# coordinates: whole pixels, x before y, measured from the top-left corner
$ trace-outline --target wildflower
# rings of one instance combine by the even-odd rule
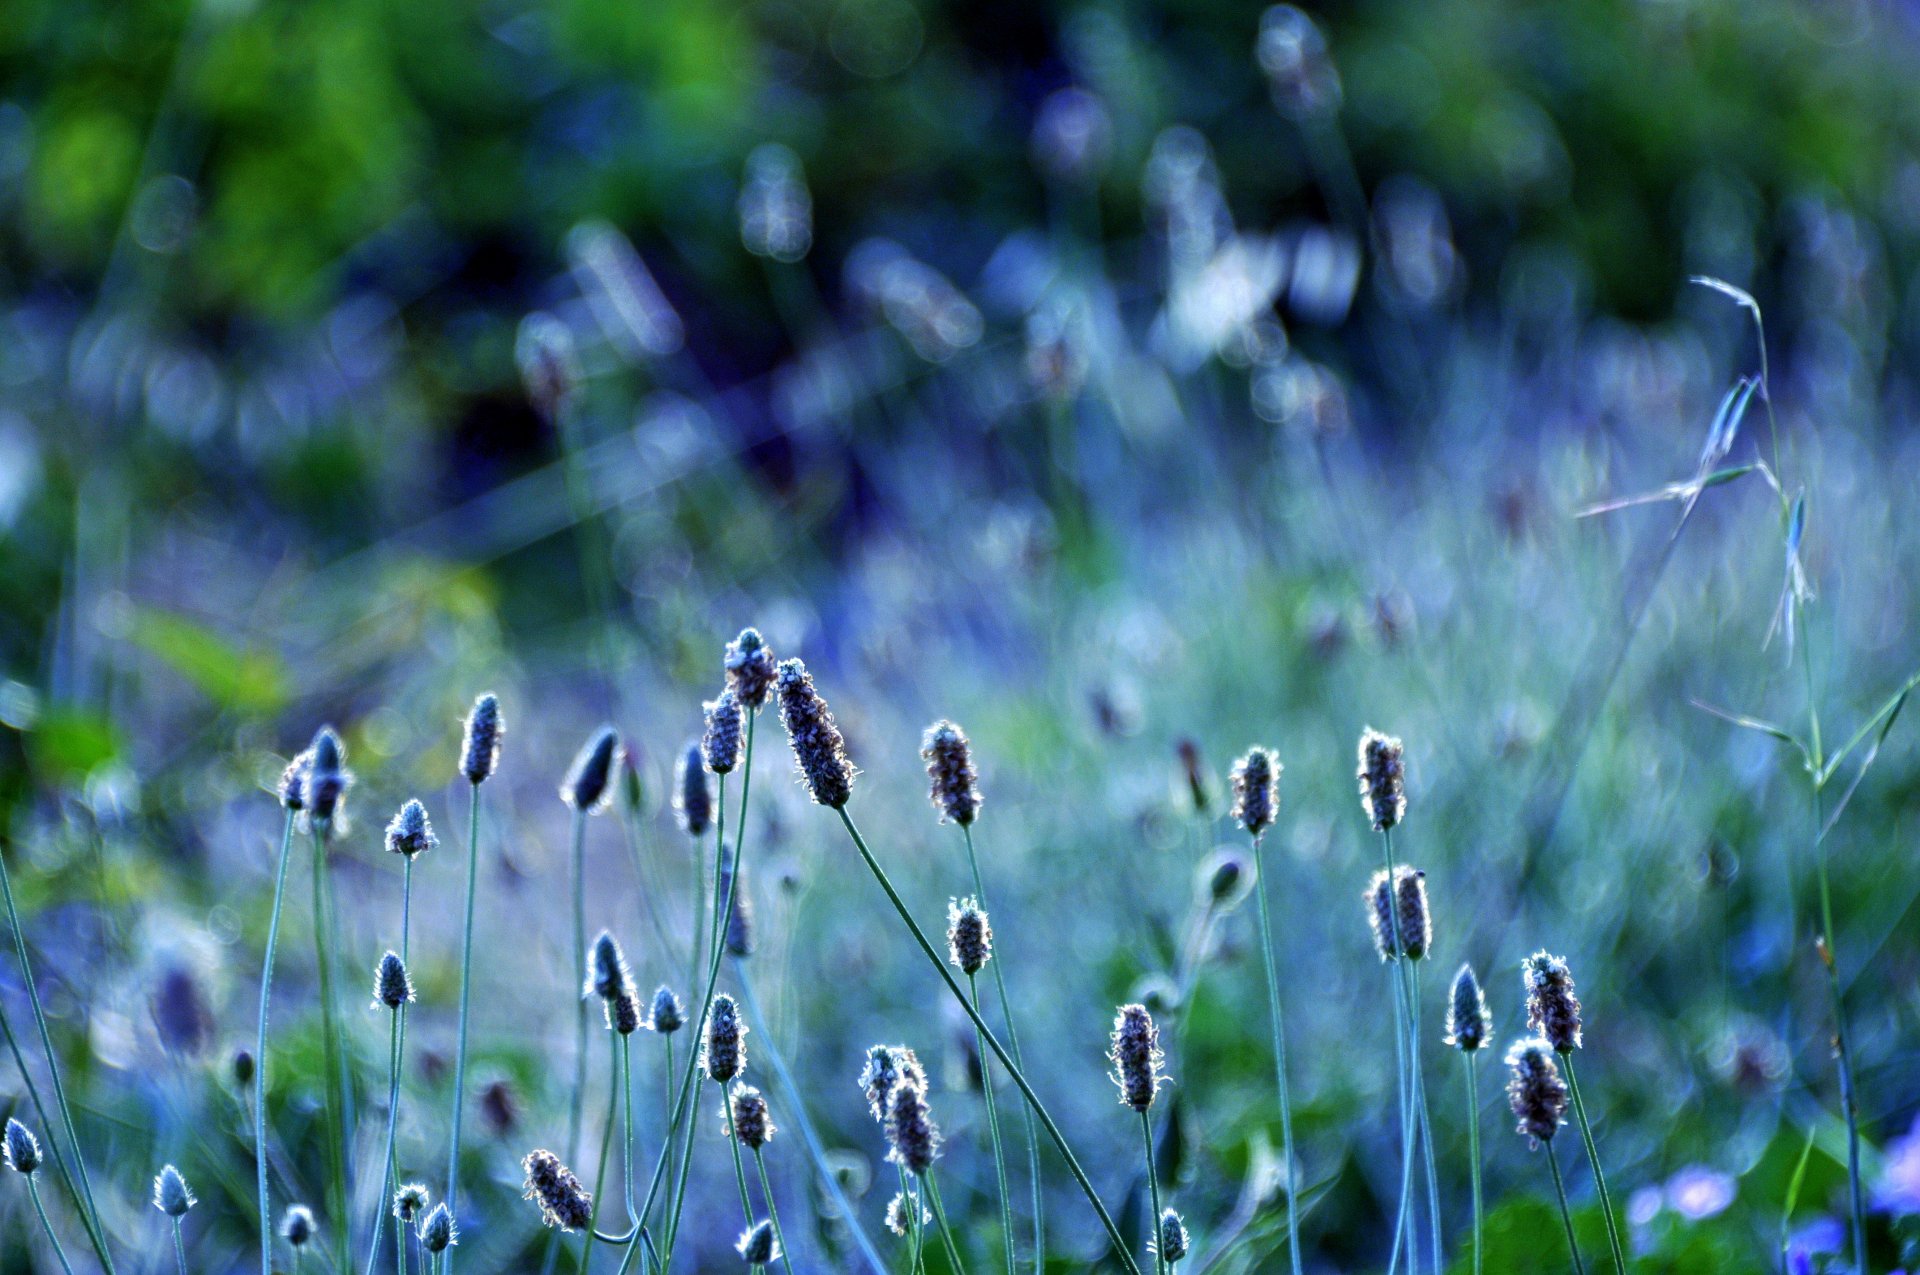
[[[312,1239],[316,1229],[315,1217],[307,1206],[295,1204],[285,1210],[281,1224],[281,1234],[293,1247],[300,1248]]]
[[[1113,1078],[1121,1092],[1121,1102],[1139,1112],[1145,1112],[1150,1108],[1165,1078],[1162,1071],[1164,1059],[1158,1040],[1158,1030],[1148,1010],[1140,1003],[1121,1006],[1116,1016],[1109,1057],[1114,1062]]]
[[[1580,1003],[1574,992],[1574,983],[1565,960],[1541,951],[1528,957],[1523,964],[1523,980],[1527,996],[1527,1027],[1543,1036],[1559,1053],[1567,1053],[1582,1046],[1582,1023]]]
[[[375,983],[375,1004],[396,1010],[414,999],[414,991],[408,971],[399,955],[389,949],[377,964]]]
[[[1254,837],[1259,837],[1275,820],[1279,804],[1278,781],[1283,767],[1273,752],[1256,746],[1235,763],[1230,776],[1234,797],[1232,813],[1239,825]]]
[[[1486,1004],[1484,994],[1470,965],[1462,964],[1453,981],[1448,1009],[1446,1043],[1464,1052],[1470,1053],[1484,1047],[1491,1038],[1491,1016]]]
[[[404,1223],[413,1223],[428,1206],[430,1199],[429,1189],[423,1184],[411,1183],[399,1187],[394,1194],[392,1211],[395,1218]]]
[[[924,1175],[931,1167],[939,1152],[941,1137],[938,1128],[931,1119],[922,1080],[904,1078],[891,1089],[887,1134],[891,1147],[888,1159],[917,1175]]]
[[[1873,1188],[1873,1201],[1875,1209],[1901,1216],[1920,1213],[1920,1115],[1917,1115],[1906,1133],[1891,1139],[1887,1145],[1881,1179]]]
[[[1551,1140],[1564,1120],[1569,1093],[1548,1042],[1538,1037],[1517,1040],[1509,1049],[1506,1058],[1511,1074],[1507,1088],[1510,1106],[1518,1120],[1517,1131],[1526,1134],[1534,1145]]]
[[[612,790],[611,779],[613,768],[620,755],[619,735],[611,726],[603,726],[582,748],[573,761],[560,792],[563,801],[580,813],[597,813],[604,808],[610,799]]]
[[[681,1002],[668,986],[662,985],[654,994],[650,1009],[649,1026],[654,1032],[664,1035],[669,1035],[678,1030],[684,1023],[684,1012]]]
[[[387,851],[401,855],[410,860],[415,856],[434,848],[438,843],[425,807],[418,799],[409,799],[395,815],[386,828],[385,843]]]
[[[613,1000],[631,985],[631,973],[619,944],[609,931],[603,929],[596,937],[592,946],[586,981],[582,996],[597,995],[606,1000]]]
[[[35,1135],[17,1119],[9,1118],[4,1131],[4,1154],[7,1166],[24,1175],[30,1175],[36,1171],[42,1162],[41,1148]]]
[[[742,706],[750,711],[758,711],[765,703],[776,676],[776,666],[773,654],[756,629],[749,627],[742,630],[736,639],[725,647],[724,664],[728,685]]]
[[[298,754],[291,759],[283,772],[278,789],[279,798],[284,808],[294,812],[304,810],[306,803],[307,777],[312,764],[312,753],[310,749]]]
[[[702,836],[712,823],[713,799],[700,744],[696,741],[688,744],[679,764],[674,807],[680,825],[689,836],[697,839]]]
[[[730,688],[722,691],[718,698],[704,705],[706,727],[702,742],[703,759],[707,768],[717,774],[726,774],[738,766],[742,752],[743,734],[742,705]]]
[[[1400,740],[1368,728],[1360,739],[1358,777],[1363,806],[1376,831],[1386,831],[1401,821],[1405,813],[1403,744]]]
[[[710,1079],[716,1083],[725,1084],[745,1069],[744,1037],[748,1030],[738,1011],[737,1004],[729,994],[719,993],[713,999],[709,1009],[706,1034],[701,1051],[701,1065]]]
[[[308,751],[309,761],[304,781],[304,800],[311,819],[323,827],[339,822],[344,823],[342,802],[355,777],[345,766],[345,748],[332,727],[321,727]]]
[[[875,1121],[884,1122],[888,1119],[893,1088],[903,1079],[912,1079],[924,1084],[924,1073],[913,1050],[903,1045],[873,1045],[867,1052],[867,1058],[860,1077],[860,1083]]]
[[[1255,881],[1254,865],[1244,851],[1234,846],[1223,846],[1202,862],[1196,875],[1196,887],[1203,901],[1217,912],[1228,912],[1237,907],[1251,892]]]
[[[175,1165],[167,1164],[153,1182],[153,1203],[156,1208],[170,1217],[177,1218],[184,1216],[198,1201]]]
[[[770,1141],[777,1129],[770,1119],[768,1105],[763,1094],[758,1089],[743,1082],[736,1082],[728,1094],[729,1116],[733,1133],[744,1147],[757,1151]]]
[[[1176,1210],[1168,1208],[1161,1214],[1157,1230],[1156,1252],[1168,1263],[1178,1262],[1186,1256],[1189,1250],[1189,1237],[1182,1218]]]
[[[540,1202],[544,1224],[568,1231],[588,1227],[592,1216],[592,1197],[553,1152],[541,1148],[524,1157],[523,1166],[526,1177],[524,1197]]]
[[[848,802],[855,770],[846,753],[844,739],[826,702],[820,697],[802,660],[788,659],[779,663],[777,677],[782,716],[799,771],[807,783],[814,802],[837,810]]]
[[[896,1236],[906,1237],[914,1225],[912,1214],[917,1204],[920,1215],[919,1225],[924,1226],[932,1222],[931,1212],[914,1197],[902,1191],[896,1193],[889,1202],[885,1214],[885,1225]]]
[[[948,720],[941,720],[926,729],[920,751],[930,783],[930,799],[944,822],[950,820],[963,826],[970,825],[976,818],[983,799],[978,787],[978,777],[972,758],[969,740],[958,725]]]
[[[428,1253],[440,1253],[458,1243],[458,1235],[451,1212],[444,1201],[437,1205],[421,1219],[418,1230],[421,1243]]]
[[[741,1257],[748,1265],[763,1266],[779,1261],[781,1254],[771,1222],[764,1219],[754,1224],[741,1234],[735,1246]]]
[[[950,961],[971,977],[984,967],[992,957],[992,931],[988,916],[974,897],[950,901],[948,916],[948,935]]]
[[[504,727],[501,720],[497,696],[486,692],[477,698],[466,720],[460,768],[461,774],[473,785],[478,786],[493,774],[498,764]]]
[[[1403,954],[1416,961],[1425,955],[1431,944],[1431,924],[1423,873],[1403,865],[1395,869],[1395,887],[1390,894],[1385,870],[1375,871],[1365,896],[1377,950],[1384,962]]]

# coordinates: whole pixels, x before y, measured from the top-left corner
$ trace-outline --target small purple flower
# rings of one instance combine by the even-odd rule
[[[1736,1194],[1736,1184],[1732,1175],[1699,1165],[1692,1165],[1679,1170],[1666,1182],[1665,1195],[1668,1204],[1677,1214],[1690,1221],[1698,1221],[1718,1215],[1730,1206]]]
[[[1920,1116],[1917,1117],[1907,1133],[1892,1140],[1887,1147],[1882,1176],[1873,1188],[1874,1209],[1898,1216],[1920,1213]]]

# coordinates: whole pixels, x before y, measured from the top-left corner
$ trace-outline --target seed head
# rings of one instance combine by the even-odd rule
[[[1401,821],[1405,813],[1403,746],[1401,740],[1368,728],[1360,739],[1358,777],[1363,806],[1376,831],[1385,831]]]
[[[914,1197],[903,1191],[895,1194],[889,1202],[885,1214],[885,1225],[896,1236],[906,1237],[914,1226],[912,1214],[917,1204],[920,1213],[919,1224],[924,1226],[932,1222],[931,1212]]]
[[[874,1119],[883,1123],[888,1119],[893,1089],[903,1079],[911,1079],[925,1086],[925,1074],[913,1050],[903,1045],[875,1045],[869,1048],[859,1082]]]
[[[1163,1073],[1164,1057],[1158,1042],[1158,1030],[1148,1010],[1141,1003],[1121,1006],[1117,1012],[1109,1057],[1115,1066],[1111,1075],[1121,1092],[1120,1101],[1138,1112],[1146,1112],[1152,1105],[1159,1089],[1166,1079]]]
[[[662,985],[655,992],[652,1000],[648,1025],[654,1032],[664,1035],[669,1035],[679,1030],[684,1023],[684,1012],[681,1002],[668,986]]]
[[[458,1242],[457,1229],[447,1204],[443,1201],[431,1209],[421,1220],[418,1227],[419,1239],[428,1253],[440,1253]]]
[[[316,1229],[315,1219],[310,1209],[303,1205],[296,1204],[287,1208],[283,1216],[280,1229],[283,1237],[295,1248],[300,1248],[312,1240]]]
[[[255,1065],[252,1053],[243,1047],[235,1051],[231,1063],[231,1073],[236,1084],[244,1087],[250,1083],[254,1075]]]
[[[893,1087],[889,1101],[887,1133],[891,1148],[887,1158],[917,1175],[925,1175],[939,1153],[941,1134],[931,1118],[921,1078],[903,1078]]]
[[[737,1004],[729,994],[721,993],[714,996],[709,1009],[706,1033],[701,1052],[701,1064],[709,1078],[716,1083],[725,1084],[745,1069],[744,1038],[748,1029],[739,1012]]]
[[[1395,888],[1390,895],[1385,870],[1376,871],[1371,878],[1365,899],[1377,949],[1383,961],[1392,960],[1402,953],[1415,961],[1425,956],[1431,945],[1431,924],[1423,873],[1406,866],[1395,867]]]
[[[950,820],[963,826],[970,825],[977,817],[983,798],[978,788],[978,775],[972,759],[969,740],[958,725],[949,720],[941,720],[926,729],[920,751],[930,782],[930,801],[940,813],[942,822]]]
[[[398,954],[389,949],[377,963],[375,983],[375,1004],[396,1010],[414,999],[414,991],[408,971]]]
[[[153,1203],[156,1208],[170,1217],[177,1218],[184,1216],[198,1201],[175,1165],[167,1164],[153,1181]]]
[[[526,1177],[524,1197],[540,1202],[544,1224],[568,1231],[587,1228],[592,1219],[592,1197],[553,1152],[541,1148],[524,1157],[523,1166]]]
[[[394,1194],[392,1211],[395,1218],[404,1223],[412,1224],[427,1207],[430,1201],[430,1192],[424,1184],[410,1183],[399,1187]]]
[[[1176,1263],[1185,1257],[1189,1250],[1189,1239],[1183,1220],[1176,1210],[1169,1208],[1163,1211],[1159,1220],[1156,1247],[1158,1254],[1168,1263]]]
[[[472,784],[477,786],[490,777],[497,768],[504,731],[497,698],[493,693],[484,693],[477,698],[466,720],[460,767],[460,773]]]
[[[705,731],[702,741],[702,752],[706,768],[717,774],[725,774],[736,768],[740,762],[743,740],[743,713],[741,703],[730,688],[722,691],[718,698],[704,705]]]
[[[1255,870],[1253,862],[1245,852],[1234,846],[1222,846],[1201,863],[1196,879],[1196,887],[1202,901],[1217,912],[1224,913],[1233,910],[1249,895],[1255,883]]]
[[[781,1252],[771,1222],[763,1219],[742,1232],[735,1246],[743,1261],[752,1266],[766,1266],[780,1260]]]
[[[1544,1038],[1560,1053],[1567,1053],[1582,1046],[1582,1016],[1571,973],[1565,960],[1540,950],[1523,961],[1523,981],[1526,988],[1528,1027]]]
[[[1484,1047],[1492,1036],[1492,1022],[1482,989],[1470,965],[1462,964],[1453,981],[1448,1011],[1446,1043],[1464,1052],[1471,1053]]]
[[[1234,796],[1232,812],[1238,824],[1256,838],[1261,835],[1274,823],[1279,807],[1278,781],[1283,766],[1271,750],[1256,746],[1234,764],[1230,776]]]
[[[298,754],[289,761],[279,782],[278,795],[284,808],[295,812],[302,811],[306,806],[307,780],[312,761],[312,753],[310,749]]]
[[[345,766],[345,748],[333,728],[323,726],[316,735],[308,751],[310,758],[304,782],[304,800],[311,819],[324,828],[339,823],[344,831],[344,799],[355,778]]]
[[[723,862],[720,882],[720,896],[724,901],[731,891],[731,906],[724,932],[724,945],[729,955],[739,958],[750,956],[755,949],[753,905],[744,874],[735,882],[735,866],[730,847]]]
[[[756,1151],[766,1145],[778,1130],[770,1119],[768,1105],[763,1094],[758,1089],[743,1082],[736,1082],[729,1093],[731,1128],[743,1146]]]
[[[437,843],[426,809],[418,799],[410,799],[400,809],[388,824],[385,835],[386,850],[402,855],[408,859],[435,847]]]
[[[765,703],[775,678],[776,666],[773,654],[756,629],[749,627],[742,630],[735,640],[727,644],[724,655],[724,666],[728,684],[741,705],[749,711],[758,711]]]
[[[625,957],[617,941],[609,931],[602,929],[593,943],[582,996],[597,995],[606,1000],[612,1000],[631,986],[631,974]]]
[[[1183,737],[1176,743],[1176,751],[1195,812],[1204,813],[1210,809],[1212,796],[1201,753],[1198,743],[1190,737]]]
[[[1506,1059],[1511,1072],[1507,1089],[1510,1106],[1518,1121],[1517,1131],[1526,1134],[1532,1145],[1551,1140],[1563,1122],[1569,1091],[1559,1071],[1552,1046],[1543,1038],[1526,1038],[1513,1042]]]
[[[575,758],[560,792],[562,800],[579,812],[598,813],[610,803],[612,792],[611,776],[621,752],[618,733],[610,726],[603,726],[582,748]]]
[[[700,743],[692,742],[687,745],[679,764],[674,806],[679,823],[689,836],[698,840],[711,825],[713,798]]]
[[[818,693],[804,663],[796,658],[780,662],[776,679],[783,721],[797,765],[815,803],[837,809],[848,803],[856,771],[846,753],[845,741],[828,706]]]
[[[950,900],[948,916],[948,937],[950,961],[970,976],[982,969],[992,957],[992,931],[988,917],[975,898]]]

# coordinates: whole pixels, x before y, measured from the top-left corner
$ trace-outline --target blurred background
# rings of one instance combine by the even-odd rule
[[[672,814],[673,766],[721,682],[720,647],[746,623],[810,665],[862,768],[853,809],[927,923],[969,885],[958,835],[925,804],[920,730],[950,715],[974,736],[988,802],[978,832],[997,935],[1039,1086],[1135,1232],[1145,1215],[1132,1124],[1101,1073],[1113,1005],[1144,996],[1178,1030],[1165,1165],[1204,1270],[1275,1270],[1288,1177],[1302,1190],[1309,1271],[1382,1269],[1398,1167],[1385,987],[1358,897],[1379,853],[1354,796],[1354,744],[1368,724],[1406,737],[1413,803],[1399,849],[1427,872],[1439,925],[1427,1007],[1463,959],[1483,972],[1501,1046],[1523,1031],[1518,961],[1541,946],[1569,957],[1589,1013],[1583,1083],[1644,1270],[1838,1269],[1846,1155],[1814,929],[1813,815],[1796,755],[1701,704],[1806,731],[1809,684],[1830,746],[1855,734],[1919,666],[1916,392],[1920,385],[1920,10],[1900,2],[1387,0],[1320,6],[803,0],[498,3],[7,0],[0,43],[0,825],[108,1225],[142,1270],[167,1258],[146,1182],[174,1160],[202,1197],[187,1227],[196,1267],[243,1270],[254,1253],[251,1135],[229,1061],[251,1034],[279,814],[266,788],[322,721],[347,738],[356,828],[332,853],[362,1092],[358,1162],[378,1154],[384,1024],[359,991],[398,926],[398,870],[378,832],[404,797],[422,796],[448,843],[420,865],[403,1178],[443,1156],[466,798],[453,782],[460,717],[480,690],[500,693],[510,734],[485,819],[468,1269],[524,1270],[543,1250],[518,1158],[562,1138],[573,1009],[561,774],[600,721],[627,738],[639,795],[590,829],[594,916],[624,939],[643,983],[684,983],[693,848]],[[745,872],[760,931],[749,968],[776,1041],[807,1104],[877,1240],[888,1175],[854,1080],[866,1044],[904,1039],[933,1064],[948,1194],[981,1270],[999,1248],[969,1041],[827,813],[806,804],[771,717],[762,723]],[[1830,798],[1870,759],[1828,841],[1859,1077],[1875,1270],[1909,1261],[1920,1197],[1915,841],[1920,763],[1905,723],[1848,755]],[[1287,763],[1269,866],[1293,1044],[1298,1164],[1281,1165],[1251,910],[1203,890],[1232,758],[1258,742]],[[1517,1135],[1483,1066],[1489,1270],[1564,1270],[1544,1167]],[[276,1126],[296,1194],[321,1085],[308,905],[296,870],[282,955]],[[800,1268],[851,1268],[853,1248],[792,1137],[770,1161]],[[1466,1116],[1456,1062],[1428,1041],[1450,1251],[1464,1259]],[[724,1148],[706,1119],[694,1188],[698,1269],[736,1269]],[[1098,1254],[1098,1231],[1054,1165],[1052,1261],[1068,1270]],[[6,1190],[0,1269],[46,1269],[24,1193]],[[1605,1250],[1590,1178],[1563,1147],[1590,1259]],[[1769,380],[1731,436],[1713,426],[1727,390],[1765,370]],[[1765,314],[1764,364],[1751,312],[1690,274],[1745,288]],[[11,958],[0,991],[16,1025],[26,1002]],[[1804,494],[1805,534],[1786,550],[1784,508]]]

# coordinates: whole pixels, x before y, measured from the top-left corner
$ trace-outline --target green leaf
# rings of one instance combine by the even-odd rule
[[[130,640],[172,667],[221,708],[260,715],[272,712],[285,702],[288,693],[286,672],[280,660],[271,653],[242,649],[194,620],[158,609],[143,609],[135,613],[128,634]]]

